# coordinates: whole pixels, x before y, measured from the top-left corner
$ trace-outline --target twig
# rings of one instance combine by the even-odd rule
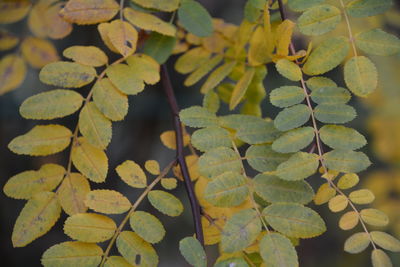
[[[163,88],[165,92],[173,117],[174,128],[176,135],[176,155],[181,171],[183,177],[186,190],[190,201],[195,230],[196,236],[200,243],[204,246],[204,239],[202,226],[201,222],[200,207],[197,199],[194,192],[193,186],[185,159],[183,150],[184,146],[183,137],[183,132],[182,127],[179,116],[179,108],[176,99],[169,76],[168,71],[166,65],[162,65],[161,72],[161,77]]]

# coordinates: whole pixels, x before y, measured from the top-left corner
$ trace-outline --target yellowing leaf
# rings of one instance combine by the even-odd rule
[[[173,195],[164,191],[158,190],[153,190],[148,193],[148,199],[152,206],[161,212],[169,216],[173,217],[178,216],[182,213],[184,208],[180,200]]]
[[[373,226],[384,226],[388,225],[389,221],[389,219],[387,215],[383,212],[379,210],[375,209],[367,208],[369,209],[364,209],[360,211],[360,215],[362,220],[366,223]]]
[[[87,267],[98,266],[101,262],[103,251],[98,245],[94,244],[80,242],[69,241],[57,244],[51,247],[44,252],[42,256],[41,261],[44,267],[63,267],[78,266]]]
[[[271,142],[277,138],[280,134],[278,130],[274,126],[272,121],[269,121],[253,116],[253,119],[245,122],[239,121],[239,126],[237,129],[236,137],[241,140],[249,144],[260,144],[264,143]]]
[[[350,16],[358,18],[361,17],[366,17],[376,15],[384,12],[392,6],[392,0],[354,0],[349,2],[348,2],[346,6],[346,10],[349,14]]]
[[[303,88],[296,86],[283,86],[278,88],[271,91],[270,96],[270,101],[274,106],[281,107],[288,107],[297,104],[301,103],[304,100],[305,96]]]
[[[12,235],[12,242],[14,247],[23,247],[25,246],[34,240],[48,232],[53,226],[59,218],[61,212],[61,208],[56,197],[55,193],[49,192],[40,192],[32,197],[23,208],[15,223]]]
[[[163,145],[171,149],[175,150],[176,148],[176,136],[175,131],[164,131],[160,136],[161,142],[162,140]],[[184,133],[184,146],[186,146],[189,144],[190,140],[190,136],[186,133]]]
[[[307,106],[303,104],[299,104],[284,109],[277,115],[274,121],[274,124],[277,129],[281,131],[285,131],[293,129],[303,125],[304,124],[309,120],[311,112],[308,106]]]
[[[116,171],[123,181],[129,185],[135,188],[145,188],[147,185],[147,179],[145,174],[140,166],[136,163],[130,160],[126,160],[126,161],[116,167]]]
[[[345,123],[353,120],[357,115],[355,109],[351,106],[344,104],[319,104],[314,110],[315,114],[315,118],[319,121],[326,123],[335,123],[333,124]]]
[[[92,82],[96,76],[96,72],[94,68],[89,66],[85,66],[77,63],[59,61],[61,62],[54,62],[47,65],[42,68],[39,74],[39,77],[42,82],[51,85],[64,87],[69,88],[78,88],[88,84]]]
[[[198,163],[200,174],[206,177],[211,178],[219,175],[225,172],[230,171],[235,172],[239,172],[242,170],[242,166],[240,157],[230,148],[224,147],[217,147],[203,154],[199,159]]]
[[[46,29],[46,35],[51,38],[54,39],[60,39],[65,37],[71,33],[72,29],[72,25],[61,17],[60,13],[61,9],[64,5],[64,3],[53,3],[49,5],[46,11],[41,16],[45,15],[44,16],[44,22]]]
[[[94,1],[78,0],[72,0],[68,1],[64,8],[61,10],[60,15],[66,20],[73,23],[82,24],[96,24],[100,22],[108,21],[116,15],[119,9],[118,3],[114,0],[98,0]]]
[[[156,217],[149,213],[142,211],[135,211],[130,217],[130,225],[133,231],[145,240],[150,243],[158,243],[163,239],[165,234],[165,230],[161,222]]]
[[[232,62],[227,62],[222,65],[213,71],[207,79],[205,83],[203,85],[200,90],[203,94],[207,93],[209,90],[213,89],[221,82],[231,73],[233,69],[236,64],[236,61],[230,61]]]
[[[255,31],[253,33],[251,38],[249,42],[248,61],[252,66],[256,66],[267,63],[267,62],[271,61],[273,44],[272,46],[267,40],[265,31],[263,27],[257,27]]]
[[[336,194],[336,190],[329,185],[329,183],[324,183],[318,188],[317,192],[314,197],[314,203],[317,205],[321,205],[331,200]]]
[[[11,54],[4,57],[0,60],[0,95],[2,95],[17,88],[21,85],[25,78],[26,74],[26,67],[25,63],[22,58],[14,54]]]
[[[124,213],[131,208],[131,204],[129,200],[125,196],[118,192],[113,190],[92,190],[86,195],[85,204],[91,209],[97,212],[108,214],[119,214]]]
[[[46,20],[43,16],[50,7],[51,5],[51,1],[40,1],[35,3],[32,8],[30,12],[29,11],[28,21],[27,23],[31,32],[36,36],[42,38],[48,37],[48,30],[50,26],[50,25],[46,24]]]
[[[157,266],[159,260],[156,252],[152,246],[135,233],[130,231],[124,231],[120,233],[117,239],[116,244],[119,252],[128,262],[134,266],[137,265],[137,259],[140,259],[140,265],[145,266]]]
[[[293,10],[294,11],[299,12],[304,11],[316,5],[320,4],[324,2],[324,0],[289,0],[288,3],[289,8]]]
[[[278,176],[282,179],[291,181],[304,179],[310,176],[315,173],[319,165],[319,160],[317,155],[315,154],[303,152],[297,152],[291,156],[288,160],[282,163],[277,167],[276,174]]]
[[[298,81],[302,78],[302,74],[301,70],[299,66],[293,62],[288,60],[289,59],[281,59],[277,61],[276,66],[278,72],[283,76],[288,79],[292,81]]]
[[[149,172],[154,175],[159,175],[160,173],[160,167],[158,162],[154,160],[147,160],[145,163],[145,169]]]
[[[204,62],[208,60],[211,54],[211,53],[202,47],[197,47],[188,51],[178,58],[175,64],[175,68],[179,73],[186,74],[192,72],[201,66]]]
[[[131,8],[125,8],[123,12],[126,19],[131,23],[137,27],[145,30],[158,32],[158,33],[170,36],[175,36],[176,32],[176,28],[173,24],[165,22],[157,17],[151,14],[135,10]]]
[[[337,85],[334,81],[329,78],[322,76],[315,76],[317,77],[312,77],[306,81],[306,83],[308,87],[311,91],[313,91],[320,88],[327,87],[337,87]]]
[[[184,157],[187,165],[189,169],[189,174],[192,181],[194,181],[198,179],[200,175],[198,169],[198,161],[199,157],[196,155],[189,155]],[[182,181],[184,180],[184,179],[181,172],[180,166],[179,164],[173,167],[173,172],[176,177]]]
[[[337,7],[330,5],[319,5],[309,9],[302,14],[298,20],[298,26],[300,30],[303,34],[310,35],[319,35],[324,34],[331,31],[336,28],[336,27],[341,20],[341,11]]]
[[[291,130],[285,133],[279,137],[273,142],[272,147],[273,150],[278,152],[283,153],[297,152],[302,149],[309,145],[313,140],[315,135],[315,131],[312,127],[306,126],[308,127],[303,127]]]
[[[276,54],[279,56],[287,56],[289,53],[289,46],[291,42],[292,35],[295,24],[291,21],[287,19],[286,19],[276,28],[276,32],[275,33],[277,37],[275,40],[276,48]]]
[[[362,233],[356,233],[349,237],[346,241],[344,245],[344,250],[347,252],[354,254],[359,253],[366,249],[370,243],[370,241],[369,234],[365,232],[360,232]]]
[[[72,161],[75,167],[84,175],[89,179],[94,182],[103,182],[106,178],[107,173],[108,169],[108,159],[105,153],[101,150],[91,145],[87,141],[84,137],[80,137],[77,142],[72,149]]]
[[[348,43],[348,39],[344,37],[332,37],[323,41],[310,55],[303,67],[303,72],[308,75],[317,75],[322,74],[331,70],[340,64],[344,60],[347,55],[350,48]]]
[[[44,66],[49,63],[56,61],[59,59],[56,49],[52,43],[44,39],[37,38],[33,37],[28,37],[22,42],[21,47],[21,52],[25,59],[32,67],[36,68],[40,68]]]
[[[346,173],[348,174],[344,174],[339,180],[337,184],[337,186],[341,189],[347,189],[351,188],[356,185],[359,181],[359,178],[357,174],[353,173]]]
[[[316,89],[312,91],[311,96],[312,100],[316,103],[321,104],[344,104],[348,102],[351,98],[351,94],[350,93],[346,88],[336,87],[322,87],[320,88],[316,88]]]
[[[160,66],[156,60],[149,56],[145,54],[135,54],[129,57],[128,57],[126,61],[128,64],[133,70],[137,78],[144,80],[145,83],[150,84],[155,84],[160,81]]]
[[[376,244],[384,249],[394,252],[400,252],[400,240],[386,233],[378,231],[371,231],[370,234],[372,239]]]
[[[122,92],[129,95],[135,95],[141,92],[144,88],[144,84],[143,80],[138,77],[134,69],[129,66],[125,64],[118,64],[116,65],[111,65],[106,69],[106,73],[112,84],[116,87]]]
[[[371,258],[373,267],[391,267],[393,266],[391,261],[389,257],[383,250],[379,249],[375,249],[372,251]]]
[[[102,114],[93,102],[88,102],[82,109],[79,116],[79,130],[89,143],[99,148],[104,149],[106,148],[111,140],[112,130],[111,126],[111,122]]]
[[[125,57],[127,57],[135,52],[138,38],[138,34],[134,27],[130,24],[124,21],[118,20],[113,20],[110,24],[108,31],[108,37],[112,45],[117,49],[119,53]]]
[[[232,143],[231,144],[230,134],[228,131],[220,127],[205,127],[207,128],[200,129],[196,131],[192,134],[191,142],[194,147],[201,151],[207,151],[217,147],[231,147]]]
[[[77,46],[73,46],[69,47],[63,51],[63,55],[67,58],[71,59],[76,62],[81,64],[95,67],[99,67],[104,65],[108,63],[108,58],[106,54],[100,49],[98,47],[92,46],[81,46],[75,45]]]
[[[21,104],[20,109],[20,113],[24,118],[31,119],[46,119],[46,120],[64,117],[74,113],[81,107],[83,101],[83,97],[78,93],[71,90],[57,89],[37,94],[28,98]]]
[[[342,215],[342,216],[339,221],[339,227],[344,230],[348,230],[352,229],[358,224],[359,220],[359,216],[357,212],[353,211],[349,211]]]
[[[344,78],[347,86],[354,94],[359,96],[364,97],[368,95],[373,92],[376,88],[378,83],[378,74],[375,65],[367,57],[361,56],[357,56],[359,57],[354,57],[347,61],[344,68]]]
[[[364,146],[367,142],[364,136],[355,130],[354,129],[336,125],[324,125],[319,131],[321,140],[326,144],[331,147],[335,149],[348,149],[352,150],[358,149]]]
[[[18,0],[16,1],[2,1],[0,4],[0,22],[1,24],[12,23],[16,22],[22,19],[27,15],[29,11],[31,6],[31,2],[28,0]]]
[[[110,218],[106,216],[98,214],[92,213],[80,213],[68,217],[64,224],[64,233],[73,239],[84,242],[95,243],[106,241],[112,237],[117,227],[114,221]]]
[[[186,237],[180,241],[179,244],[179,249],[181,253],[185,258],[187,262],[196,267],[206,267],[207,265],[207,258],[204,249],[200,243],[196,238],[192,237]]]
[[[360,189],[350,193],[349,197],[352,202],[358,204],[367,204],[372,203],[375,198],[374,194],[370,190],[366,189]]]
[[[109,37],[110,27],[110,23],[100,23],[97,28],[100,34],[101,38],[106,46],[112,51],[116,53],[120,53],[119,52],[112,43]]]
[[[217,55],[207,60],[201,65],[201,66],[188,76],[184,82],[185,87],[186,86],[191,86],[198,82],[198,81],[206,75],[215,67],[222,61],[223,57],[221,55]]]
[[[63,126],[59,125],[38,125],[25,134],[15,138],[10,142],[8,146],[10,150],[17,154],[29,155],[36,156],[43,156],[53,154],[64,150],[70,144],[72,133],[69,129]]]
[[[71,173],[67,176],[66,176],[57,191],[57,194],[59,202],[64,211],[69,215],[74,215],[74,214],[86,212],[87,208],[84,202],[86,194],[90,192],[90,186],[88,180],[84,176],[79,173]]]
[[[208,110],[202,107],[197,106],[194,106],[187,108],[180,111],[180,118],[183,123],[188,126],[193,127],[199,128],[213,126],[217,126],[218,124],[218,119],[216,115]]]
[[[329,205],[329,209],[333,212],[338,212],[343,210],[347,207],[348,203],[348,198],[342,195],[338,195],[330,199],[328,205]]]
[[[385,32],[380,29],[373,29],[357,34],[355,37],[355,43],[359,49],[368,54],[374,55],[387,56],[397,54],[400,50],[400,41],[398,37],[394,35]]]
[[[364,153],[347,150],[333,150],[323,155],[326,166],[330,169],[334,170],[348,173],[349,172],[359,172],[366,169],[371,163],[368,158]]]
[[[282,235],[278,233],[271,233],[264,235],[260,242],[260,254],[264,261],[264,263],[270,266],[299,266],[298,260],[297,253],[293,245],[289,239]]]
[[[104,78],[96,82],[93,88],[93,101],[96,105],[100,112],[104,114],[108,118],[113,121],[118,121],[123,120],[128,112],[128,108],[129,106],[128,101],[128,97],[116,88],[111,82],[108,78]]]
[[[104,265],[104,267],[131,267],[134,265],[132,265],[122,257],[120,256],[111,256],[109,257],[108,257]]]
[[[8,50],[14,47],[19,43],[20,39],[16,36],[14,34],[10,33],[7,31],[2,29],[1,31],[0,29],[0,51],[3,51]]]
[[[154,9],[162,11],[170,12],[175,10],[179,7],[180,1],[181,0],[158,1],[160,0],[132,0],[132,1],[141,6],[147,8]]]
[[[253,68],[249,68],[243,75],[241,78],[237,83],[233,90],[229,105],[230,110],[233,110],[241,101],[245,95],[248,88],[250,84],[253,79],[255,73],[255,69]]]
[[[65,170],[62,166],[55,164],[44,164],[40,169],[36,171],[32,170],[22,172],[10,178],[4,186],[3,190],[6,195],[13,198],[20,199],[28,199],[37,193],[44,191],[52,191],[61,181],[65,174]]]
[[[171,190],[176,188],[177,186],[177,179],[175,178],[163,178],[162,177],[161,182],[162,187],[168,190]]]

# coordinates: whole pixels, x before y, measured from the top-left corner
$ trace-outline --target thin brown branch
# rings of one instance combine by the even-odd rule
[[[182,125],[179,116],[179,109],[173,89],[169,76],[168,71],[166,65],[162,65],[161,72],[161,77],[163,88],[165,92],[173,117],[174,128],[176,135],[176,155],[181,171],[183,177],[186,190],[190,201],[196,236],[200,243],[204,246],[204,239],[201,221],[200,208],[199,204],[194,192],[193,184],[191,180],[188,168],[186,163],[183,148],[184,150],[183,132]]]

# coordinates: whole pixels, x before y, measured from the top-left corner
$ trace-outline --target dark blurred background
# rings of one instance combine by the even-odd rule
[[[171,117],[165,96],[159,85],[147,87],[143,93],[129,98],[130,106],[129,112],[124,121],[113,123],[113,139],[106,152],[109,158],[109,172],[106,184],[91,184],[92,188],[111,188],[121,192],[133,201],[138,195],[138,190],[131,189],[119,179],[114,168],[128,158],[142,165],[147,159],[157,159],[164,167],[174,156],[174,152],[164,147],[161,143],[159,136],[163,131],[172,129]],[[400,105],[399,56],[389,60],[372,58],[377,64],[386,84],[380,84],[379,94],[368,101],[361,102],[356,99],[352,103],[357,109],[359,116],[352,126],[367,136],[372,145],[364,149],[374,163],[366,172],[361,174],[362,180],[373,174],[379,179],[383,172],[391,180],[398,179],[398,190],[385,192],[383,196],[390,201],[393,221],[388,230],[393,232],[398,238],[400,231],[399,206],[400,175],[395,176],[390,173],[397,173],[400,159],[391,160],[394,156],[382,157],[387,151],[379,152],[379,148],[374,148],[374,138],[386,138],[389,145],[396,141],[389,138],[400,138],[400,131],[400,127],[390,130],[399,134],[388,137],[378,131],[386,126],[369,127],[371,117],[384,116],[379,112],[385,107],[391,115],[388,125],[392,125],[391,120],[400,121]],[[29,68],[27,77],[20,88],[0,97],[0,188],[4,186],[9,177],[26,170],[37,169],[45,162],[52,162],[66,165],[68,150],[48,157],[32,157],[16,155],[7,149],[8,143],[15,137],[25,133],[39,122],[24,119],[18,114],[19,106],[27,97],[51,89],[38,80],[38,70]],[[300,265],[305,267],[370,266],[370,254],[369,250],[357,255],[350,255],[343,251],[343,243],[350,234],[339,229],[338,222],[340,215],[331,213],[325,205],[317,207],[311,204],[322,216],[327,224],[328,231],[320,237],[308,240],[302,240],[298,249]],[[12,248],[11,235],[14,223],[25,201],[10,199],[0,192],[0,255],[2,266],[12,267],[27,266],[39,266],[42,253],[50,246],[69,239],[62,231],[62,226],[66,217],[65,213],[49,233],[23,248]],[[154,245],[160,256],[160,266],[188,266],[178,252],[178,241],[185,236],[192,235],[193,229],[190,210],[183,184],[180,184],[174,192],[184,202],[185,211],[182,216],[175,218],[160,215],[167,231],[166,237],[161,243]],[[214,17],[224,18],[227,22],[239,24],[243,16],[242,11],[246,0],[199,0]],[[72,45],[95,45],[105,49],[98,34],[95,26],[74,26],[74,31],[65,39],[54,41],[59,52]],[[167,63],[180,108],[202,103],[198,88],[186,88],[182,86],[184,77],[174,71],[173,65],[176,55]],[[273,66],[268,66],[269,73],[265,83],[268,92],[276,87],[288,83],[277,75]],[[23,35],[29,31],[25,20],[7,27],[11,31]],[[391,32],[398,32],[399,15],[394,11],[392,20],[385,24]],[[77,113],[59,121],[73,130],[77,122]],[[277,111],[271,108],[266,98],[264,102],[263,116],[274,117]],[[341,73],[337,70],[328,74],[343,86]],[[212,263],[216,256],[216,246],[207,248]],[[396,266],[400,266],[400,255],[390,254]],[[322,182],[316,177],[308,180],[316,188]],[[145,201],[139,209],[155,211]],[[299,48],[303,46],[302,40],[296,39]],[[84,96],[88,88],[79,89]],[[117,222],[121,220],[121,216],[113,216]]]

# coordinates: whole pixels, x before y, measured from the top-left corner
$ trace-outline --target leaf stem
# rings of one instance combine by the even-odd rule
[[[352,47],[355,58],[356,57],[358,56],[357,54],[357,50],[356,48],[352,31],[349,18],[346,10],[345,7],[343,0],[340,0],[340,1],[343,11],[345,18],[346,23],[349,35],[349,37]]]

